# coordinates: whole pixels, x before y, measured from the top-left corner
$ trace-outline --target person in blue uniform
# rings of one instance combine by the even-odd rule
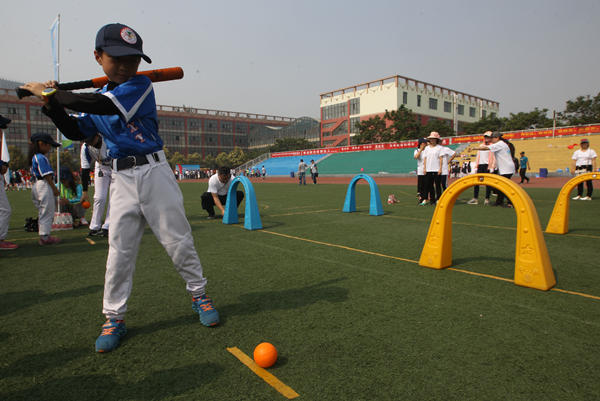
[[[192,307],[199,315],[201,323],[207,327],[219,324],[219,315],[211,299],[205,293],[206,282],[183,205],[183,196],[163,152],[163,142],[158,133],[158,123],[154,93],[151,81],[143,75],[136,75],[141,59],[151,63],[150,58],[143,52],[142,39],[131,27],[116,23],[103,26],[97,33],[94,55],[95,59],[109,79],[109,83],[95,93],[79,94],[58,90],[55,82],[26,84],[22,86],[46,101],[43,111],[69,139],[82,140],[99,133],[107,145],[109,157],[113,159],[113,179],[110,198],[111,226],[109,233],[109,250],[106,267],[103,312],[107,319],[96,342],[96,352],[107,352],[115,349],[126,332],[124,319],[131,290],[137,255],[146,222],[174,262],[175,267],[186,283],[186,288],[192,297]],[[81,113],[76,116],[69,116],[64,112],[65,107]]]

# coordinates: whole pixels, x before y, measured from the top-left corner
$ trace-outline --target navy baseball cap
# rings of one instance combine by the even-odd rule
[[[32,134],[31,138],[30,138],[32,143],[39,141],[49,144],[55,147],[57,147],[61,146],[60,144],[55,141],[54,140],[50,134],[44,133],[34,133],[36,134]]]
[[[141,56],[147,63],[151,63],[151,59],[143,53],[143,42],[141,37],[131,28],[125,25],[118,23],[112,23],[104,26],[97,32],[95,48],[104,51],[109,55],[114,57],[129,56]]]
[[[8,124],[12,121],[11,120],[0,115],[0,128],[2,129],[6,129]]]

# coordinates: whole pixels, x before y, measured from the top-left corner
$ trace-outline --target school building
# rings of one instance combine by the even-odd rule
[[[412,111],[423,126],[431,119],[438,119],[446,122],[458,134],[463,132],[462,124],[475,122],[484,117],[499,114],[499,102],[472,95],[462,92],[406,77],[396,75],[320,94],[321,128],[321,146],[326,147],[351,145],[351,139],[358,131],[356,125],[359,121],[366,120],[375,116],[383,116],[386,110],[397,110],[402,104]]]
[[[198,108],[161,105],[157,105],[159,133],[170,153],[178,152],[186,156],[193,153],[197,153],[204,157],[210,154],[215,156],[222,152],[229,152],[238,146],[244,150],[269,146],[278,138],[293,137],[302,137],[317,143],[320,139],[320,126],[317,120],[305,117],[299,118]],[[13,81],[0,80],[0,114],[12,120],[7,130],[5,130],[8,145],[16,145],[23,153],[27,154],[29,139],[32,133],[46,132],[56,136],[56,129],[50,120],[41,111],[42,102],[33,97],[18,99],[13,89],[21,84]]]

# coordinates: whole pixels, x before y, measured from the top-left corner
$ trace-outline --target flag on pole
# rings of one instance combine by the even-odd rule
[[[59,36],[58,37],[59,31],[59,27],[60,15],[58,15],[52,24],[50,28],[50,35],[52,54],[54,74],[54,78],[57,82],[59,79],[59,50],[58,46]]]
[[[2,132],[2,134],[0,138],[0,160],[5,163],[6,163],[7,165],[10,160],[10,156],[9,154],[5,136],[4,132]]]

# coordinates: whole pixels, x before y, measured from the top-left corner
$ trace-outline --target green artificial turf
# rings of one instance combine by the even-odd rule
[[[286,399],[225,350],[236,346],[249,355],[262,340],[271,342],[279,349],[280,359],[269,371],[307,400],[587,400],[600,399],[600,300],[576,295],[518,287],[511,283],[450,270],[433,270],[387,256],[418,261],[434,208],[416,206],[415,187],[380,186],[382,201],[393,192],[401,203],[384,206],[385,216],[368,215],[369,193],[367,185],[357,185],[357,213],[342,213],[346,185],[255,184],[264,231],[246,231],[242,224],[227,226],[219,220],[206,220],[199,199],[207,184],[187,183],[181,185],[196,246],[209,282],[208,290],[222,317],[222,325],[212,329],[200,325],[182,280],[149,229],[142,240],[126,322],[129,332],[116,352],[96,355],[93,345],[103,322],[101,307],[107,241],[99,238],[93,246],[85,240],[87,229],[58,232],[64,243],[48,247],[37,246],[37,234],[23,232],[24,217],[35,216],[29,192],[8,192],[13,211],[9,236],[21,245],[17,251],[0,253],[0,400],[281,400]],[[453,209],[453,266],[465,270],[513,279],[516,220],[514,210],[465,205],[472,190],[466,190]],[[569,235],[544,235],[559,288],[600,297],[600,202],[572,202]],[[549,218],[558,189],[530,189],[543,229]]]

